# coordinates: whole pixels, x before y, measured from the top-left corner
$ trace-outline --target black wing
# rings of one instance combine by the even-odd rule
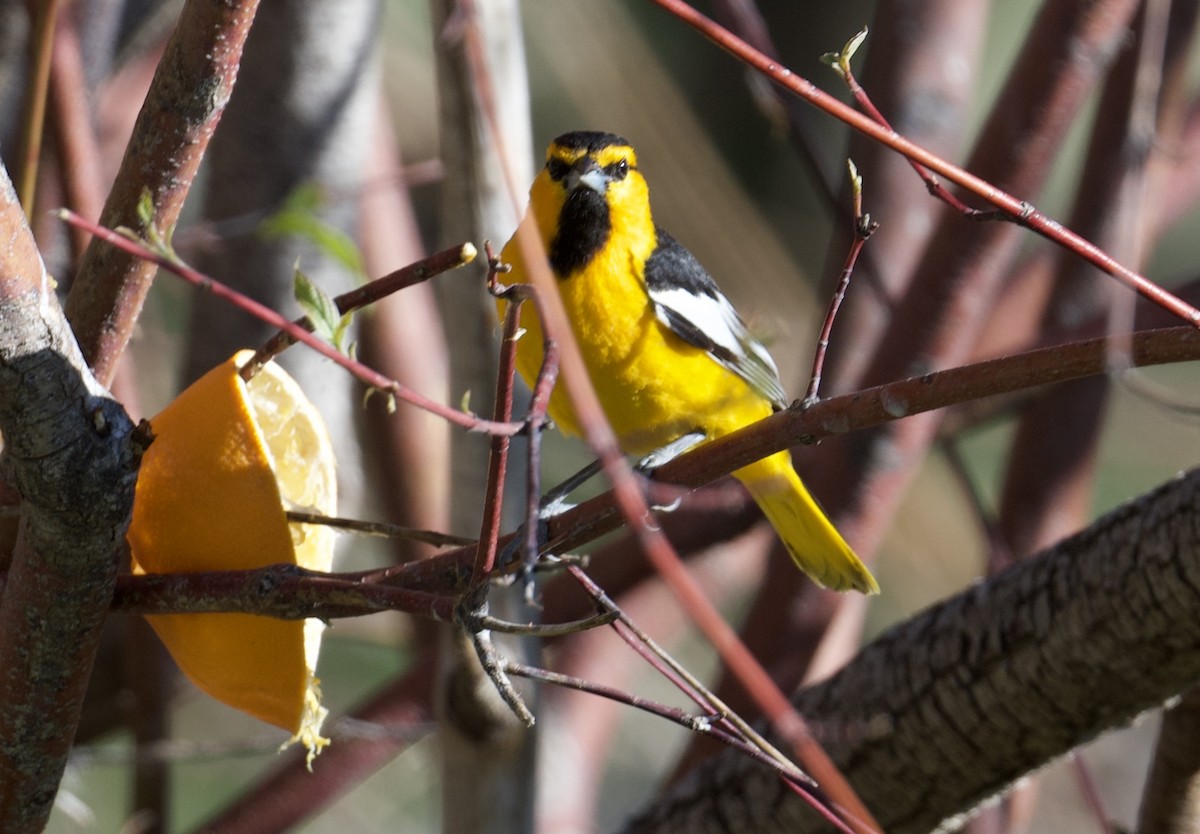
[[[659,320],[685,341],[705,350],[720,364],[744,379],[753,389],[766,398],[779,410],[787,406],[787,399],[782,387],[776,365],[764,346],[750,332],[730,302],[720,291],[712,278],[694,256],[665,231],[657,229],[657,246],[645,265],[645,284]]]

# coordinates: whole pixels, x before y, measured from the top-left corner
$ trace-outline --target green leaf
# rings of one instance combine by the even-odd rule
[[[259,234],[269,238],[299,237],[313,244],[317,249],[359,276],[365,276],[365,270],[357,245],[351,236],[324,220],[319,213],[324,203],[320,189],[315,183],[307,182],[296,187],[288,196],[279,210],[265,219],[258,227]]]
[[[153,225],[155,212],[152,192],[147,187],[143,187],[136,208],[136,215],[143,229],[148,229]]]
[[[297,264],[294,270],[294,294],[297,301],[313,326],[314,332],[340,349],[340,340],[344,335],[349,316],[342,316],[333,300],[303,273]]]

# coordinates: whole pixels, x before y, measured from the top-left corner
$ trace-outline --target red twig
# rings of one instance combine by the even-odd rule
[[[870,815],[804,725],[803,719],[788,706],[805,740],[780,734],[791,742],[802,762],[821,778],[816,782],[793,764],[670,657],[620,609],[602,589],[577,567],[568,567],[569,573],[601,607],[618,615],[612,626],[625,642],[655,669],[702,709],[716,717],[715,723],[724,727],[728,734],[756,751],[755,759],[770,761],[785,783],[810,803],[814,809],[838,829],[851,834],[856,830],[879,831],[879,826],[870,821]],[[866,828],[850,828],[829,805],[845,811],[852,824],[857,822]],[[834,799],[830,804],[812,791],[818,783]],[[780,722],[773,721],[776,732],[780,730]],[[750,692],[756,696],[760,690],[751,688]]]
[[[454,424],[474,432],[511,436],[521,432],[523,423],[498,423],[482,419],[436,402],[339,353],[332,345],[316,337],[305,328],[287,319],[274,310],[202,274],[176,259],[151,250],[146,245],[98,225],[64,209],[59,212],[65,221],[85,229],[116,248],[168,270],[195,286],[232,303],[280,330],[346,369],[366,385],[435,414]]]
[[[1122,283],[1178,316],[1194,327],[1200,328],[1200,311],[1133,270],[1121,264],[1095,245],[1046,216],[1029,203],[1005,192],[982,179],[940,158],[822,91],[809,81],[764,55],[681,0],[651,0],[700,32],[719,46],[808,102],[842,121],[854,129],[892,148],[906,157],[994,205],[1011,219],[1075,253]]]
[[[1098,338],[1051,346],[899,381],[820,401],[809,408],[789,409],[676,458],[659,468],[655,476],[682,486],[700,486],[770,454],[792,447],[892,422],[913,415],[995,395],[1006,394],[1106,372],[1110,338]],[[607,493],[588,500],[549,521],[545,552],[565,552],[619,527],[621,520],[614,495]],[[363,579],[392,582],[413,589],[444,591],[466,581],[462,566],[472,551],[456,550],[430,557],[423,561],[360,574]],[[1200,334],[1188,326],[1140,331],[1121,339],[1132,344],[1132,360],[1137,367],[1200,360]]]
[[[862,209],[862,181],[854,165],[851,161],[849,167],[853,205],[853,238],[843,268],[823,322],[816,350],[808,389],[802,402],[807,406],[819,400],[819,391],[826,354],[829,346],[833,325],[848,288],[854,268],[869,236],[873,233],[877,225]]]
[[[834,68],[843,79],[856,102],[865,113],[883,127],[894,134],[895,130],[885,116],[880,112],[853,73],[850,60],[854,52],[866,36],[868,30],[864,28],[843,50],[837,57]],[[970,219],[992,219],[997,216],[993,213],[979,211],[968,206],[947,190],[927,168],[912,158],[908,158],[908,162],[920,178],[924,181],[928,192]]]
[[[343,315],[370,305],[396,292],[472,262],[477,254],[473,244],[465,243],[433,254],[338,296],[333,299],[339,313]],[[282,330],[264,344],[240,370],[240,374],[248,381],[266,363],[297,341],[289,332]],[[313,325],[306,316],[292,321],[296,325],[312,333]]]
[[[721,726],[722,717],[716,714],[696,715],[630,694],[622,690],[600,684],[577,677],[505,660],[504,668],[507,673],[583,692],[634,708],[679,725],[690,731],[707,734],[740,753],[776,771],[781,779],[807,800],[828,821],[840,830],[852,834],[851,830],[823,804],[820,797],[814,792],[812,782],[804,778],[798,778],[796,771],[789,771],[777,760],[766,754],[762,750]]]
[[[495,565],[498,548],[497,544],[502,518],[504,486],[507,469],[510,438],[493,435],[485,491],[483,519],[472,574],[470,593],[486,584]],[[511,420],[513,405],[517,342],[519,338],[520,302],[515,301],[508,304],[503,327],[493,419],[499,423]],[[496,265],[489,243],[486,249],[489,273],[488,284],[493,285]]]

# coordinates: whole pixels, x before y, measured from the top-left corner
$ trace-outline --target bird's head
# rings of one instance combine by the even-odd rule
[[[637,240],[654,233],[646,181],[638,170],[636,153],[627,140],[614,134],[588,131],[578,131],[561,135],[548,146],[545,165],[532,186],[531,200],[545,239],[549,241],[552,263],[564,251],[568,253],[556,267],[560,274],[571,271],[601,246],[615,229],[620,235],[636,230]]]

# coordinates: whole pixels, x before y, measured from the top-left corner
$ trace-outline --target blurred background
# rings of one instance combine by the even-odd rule
[[[845,251],[847,128],[810,108],[793,115],[745,67],[650,2],[527,0],[516,7],[522,40],[509,46],[528,73],[528,111],[501,114],[526,126],[506,134],[507,149],[529,179],[550,139],[571,129],[598,129],[622,134],[636,146],[658,221],[698,256],[776,357],[791,396],[803,393],[818,329]],[[357,18],[359,88],[317,89],[328,58],[311,58],[296,100],[345,101],[345,124],[320,140],[345,149],[288,173],[293,182],[318,182],[315,216],[355,238],[368,278],[464,239],[466,227],[501,246],[513,224],[470,221],[446,193],[463,173],[449,146],[438,56],[457,32],[441,3],[387,0],[381,3],[329,4],[327,18]],[[317,14],[310,31],[288,31],[257,55],[253,35],[240,83],[254,88],[233,105],[218,135],[242,125],[206,165],[175,239],[189,261],[296,314],[288,286],[267,291],[254,282],[272,263],[296,261],[331,293],[363,280],[311,237],[260,233],[291,190],[270,173],[278,158],[317,141],[298,124],[261,118],[276,102],[254,73],[283,62],[275,49],[337,28]],[[165,764],[169,778],[166,830],[190,831],[240,796],[276,763],[281,735],[202,696],[164,671],[171,692],[168,735],[139,745],[120,721],[98,721],[73,757],[50,829],[55,832],[156,830],[130,814],[134,754]],[[922,461],[877,549],[874,569],[885,592],[863,611],[862,640],[985,575],[992,550],[977,504],[989,518],[999,505],[1015,431],[1016,411],[992,407]],[[335,740],[383,734],[405,744],[404,751],[294,830],[311,832],[439,830],[445,785],[432,710],[408,725],[380,728],[367,721],[337,720],[406,672],[432,639],[428,626],[394,614],[336,622],[327,635],[320,671]],[[541,703],[538,818],[540,831],[613,830],[655,795],[689,740],[679,728],[572,696],[546,692]],[[338,440],[345,515],[426,523],[464,535],[478,534],[478,499],[465,492],[446,505],[447,469],[407,479],[382,471],[399,451],[377,408],[359,408],[361,394],[328,363],[290,360],[310,395],[324,409]],[[475,265],[392,299],[358,335],[366,358],[393,361],[430,395],[484,412],[490,392],[460,380],[456,346],[469,354],[497,338],[482,295],[482,267]],[[265,331],[162,275],[149,299],[117,390],[138,416],[155,414],[191,378],[229,354],[235,342],[257,343]],[[179,3],[74,3],[95,122],[99,175],[111,177]],[[1200,434],[1194,417],[1119,384],[1110,389],[1099,434],[1088,514],[1093,517],[1191,465]],[[1086,776],[1070,761],[1048,767],[1025,829],[1033,834],[1100,829],[1079,782],[1092,782],[1109,818],[1131,828],[1154,741],[1153,717],[1085,748]],[[1042,4],[1029,0],[976,4],[985,16],[965,57],[939,54],[962,93],[945,114],[889,113],[902,133],[919,120],[955,122],[944,156],[965,161]],[[911,41],[924,37],[895,2],[893,19],[880,21],[874,1],[759,0],[754,3],[783,64],[844,101],[850,95],[821,59],[866,25],[890,26]],[[736,622],[752,606],[773,539],[755,527],[695,557],[698,572]],[[1064,222],[1072,209],[1096,101],[1092,93],[1052,162],[1042,193],[1024,195]],[[583,665],[600,678],[613,671],[632,691],[669,700],[672,696],[598,637],[553,649],[548,662]],[[1197,217],[1181,209],[1146,258],[1147,274],[1168,287],[1192,281]],[[695,673],[711,674],[716,660],[675,616],[652,614],[670,603],[644,587],[630,586],[628,600]],[[402,430],[436,460],[454,448],[456,474],[485,448],[483,441],[415,420]],[[876,214],[870,173],[865,206],[886,233],[902,235],[927,207],[918,182],[911,213],[900,205]],[[414,553],[354,539],[342,547],[340,568],[361,569]],[[546,441],[547,480],[587,461],[583,444],[551,436]],[[1183,366],[1146,371],[1148,381],[1194,403],[1195,368]],[[1049,281],[1031,266],[1026,281],[1015,266],[996,316],[1017,294],[1048,294]],[[62,233],[39,219],[59,276],[69,274],[72,253]],[[20,67],[22,4],[8,3],[9,66]],[[865,360],[834,330],[832,363],[843,369]],[[868,275],[855,275],[845,315],[879,288]],[[1023,233],[1020,261],[1032,265],[1049,244]],[[256,27],[291,17],[267,0]],[[886,271],[889,249],[882,245],[862,272]],[[833,375],[826,396],[849,390],[848,373]],[[869,66],[874,31],[854,63]],[[589,827],[561,808],[587,808]],[[109,21],[109,30],[86,29],[89,20]],[[1014,318],[1011,331],[1031,331],[1028,322]],[[976,358],[996,352],[981,340]],[[805,474],[817,495],[821,475]],[[102,58],[85,47],[108,43]],[[963,220],[964,237],[980,228]]]

